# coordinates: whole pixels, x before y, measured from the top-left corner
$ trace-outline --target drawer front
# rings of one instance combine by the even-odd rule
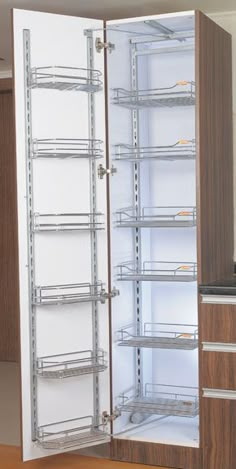
[[[236,390],[236,344],[215,344],[211,343],[209,344],[203,344],[203,349],[201,352],[201,383],[203,388],[216,388],[221,389]],[[205,351],[208,349],[214,348],[214,346],[216,350],[221,348],[223,351]]]
[[[236,304],[209,304],[200,302],[199,327],[199,334],[201,342],[211,342],[236,343]]]
[[[234,443],[236,428],[236,392],[233,399],[226,399],[227,391],[225,391],[225,398],[221,396],[219,399],[217,396],[224,391],[215,390],[215,396],[209,398],[205,397],[202,398],[201,411],[201,425],[202,441],[204,442],[203,457],[203,469],[235,469],[236,453],[236,446]]]

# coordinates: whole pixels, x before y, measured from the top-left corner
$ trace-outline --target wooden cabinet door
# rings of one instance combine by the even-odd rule
[[[235,469],[236,453],[235,437],[236,427],[236,400],[225,399],[215,397],[215,398],[202,397],[202,439],[204,447],[203,450],[203,469]],[[234,399],[236,398],[236,391],[234,394]],[[216,392],[214,396],[218,396]]]

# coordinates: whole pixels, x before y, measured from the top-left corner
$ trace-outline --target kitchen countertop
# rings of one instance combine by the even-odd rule
[[[209,295],[227,295],[236,296],[236,275],[235,277],[229,280],[225,280],[214,282],[210,284],[206,285],[201,285],[199,286],[199,290],[200,294]]]

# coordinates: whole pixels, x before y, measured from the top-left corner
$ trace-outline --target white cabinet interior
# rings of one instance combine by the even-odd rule
[[[112,303],[113,347],[113,405],[121,409],[121,417],[114,421],[114,433],[118,433],[117,437],[187,446],[198,446],[198,335],[197,302],[195,145],[195,77],[194,14],[183,14],[131,20],[107,22],[107,40],[116,46],[108,56],[109,119],[110,158],[118,173],[110,180],[111,194],[112,242],[112,282],[120,291],[120,296]]]
[[[103,32],[105,24],[101,21],[19,10],[14,10],[14,58],[16,117],[18,220],[20,280],[22,416],[24,460],[109,441],[110,425],[103,412],[110,414],[110,395],[112,391],[113,433],[115,437],[198,447],[198,349],[196,233],[195,124],[194,12],[106,23],[107,68],[104,72]],[[104,87],[106,77],[108,93],[108,129],[105,128],[105,98]],[[111,279],[108,279],[108,238],[111,245]],[[107,203],[107,175],[110,181],[110,208]],[[106,153],[105,138],[109,138],[109,157]],[[110,386],[110,361],[112,357],[112,390]],[[108,307],[110,302],[112,312],[110,325]],[[112,353],[109,357],[110,339],[112,343]]]

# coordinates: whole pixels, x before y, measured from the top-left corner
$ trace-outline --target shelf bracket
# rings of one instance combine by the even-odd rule
[[[102,421],[103,425],[107,425],[108,423],[112,422],[117,419],[117,418],[121,416],[121,411],[117,408],[116,407],[111,415],[106,411],[105,410],[102,414]]]
[[[97,37],[95,43],[96,51],[99,53],[104,49],[109,51],[111,53],[114,49],[115,51],[115,44],[114,44],[110,42],[102,42],[101,38]]]
[[[117,296],[119,296],[120,292],[119,290],[114,287],[113,288],[110,292],[107,292],[103,289],[101,292],[101,299],[102,297],[101,303],[106,303],[104,302],[108,299],[111,299]]]
[[[111,175],[113,176],[116,172],[117,174],[117,168],[115,168],[112,164],[112,167],[110,168],[104,168],[102,164],[99,164],[98,169],[98,177],[101,179],[103,179],[105,175]]]

